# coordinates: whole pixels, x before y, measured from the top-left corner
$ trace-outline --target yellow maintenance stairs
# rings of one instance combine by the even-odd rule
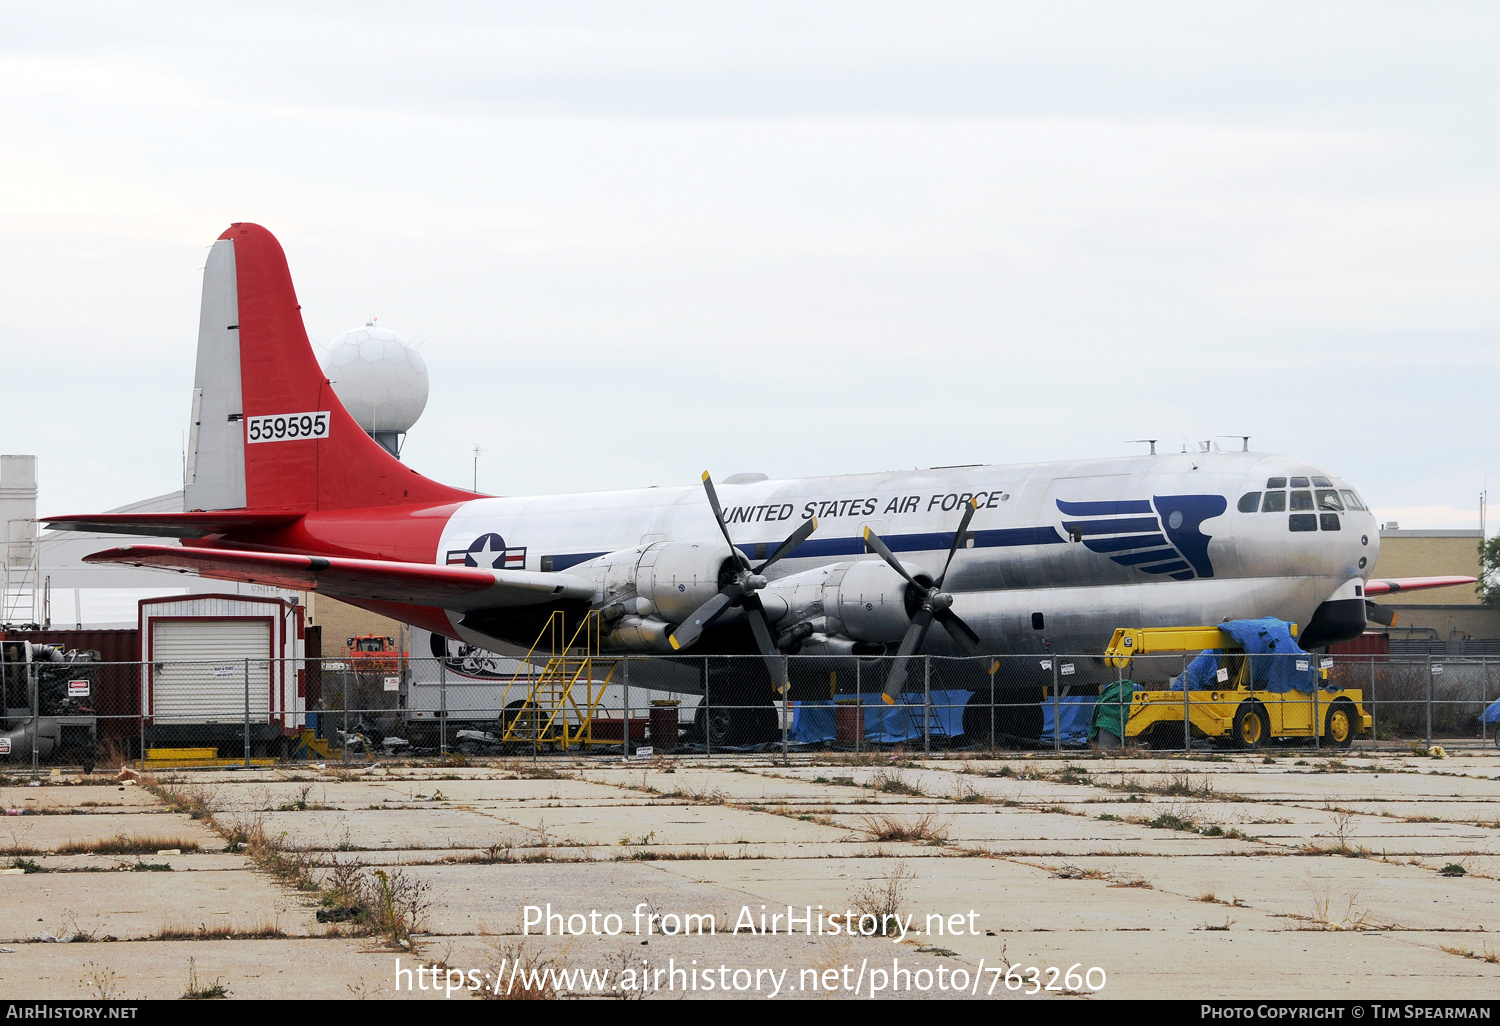
[[[1268,739],[1321,737],[1323,744],[1349,748],[1355,735],[1371,729],[1372,717],[1362,707],[1362,690],[1317,688],[1313,693],[1256,690],[1251,675],[1251,659],[1231,636],[1214,626],[1138,629],[1118,628],[1105,652],[1107,665],[1127,669],[1136,657],[1217,649],[1221,654],[1215,689],[1186,691],[1135,689],[1124,725],[1124,740],[1139,738],[1152,742],[1171,737],[1162,747],[1181,747],[1183,723],[1190,724],[1193,733],[1239,748],[1260,748]],[[1329,678],[1327,665],[1316,670],[1320,684]],[[1293,638],[1298,626],[1291,624]]]
[[[598,611],[590,611],[570,635],[562,613],[553,612],[522,662],[522,668],[506,686],[501,702],[505,707],[502,743],[563,751],[593,744],[592,722],[605,690],[618,666],[619,659],[600,658],[601,621]],[[511,694],[524,689],[525,697],[519,703],[509,701]]]

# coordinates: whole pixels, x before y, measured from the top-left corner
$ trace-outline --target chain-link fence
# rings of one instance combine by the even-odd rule
[[[0,772],[37,771],[56,765],[147,768],[349,762],[398,757],[482,757],[496,755],[792,752],[902,750],[914,754],[960,749],[1072,752],[1089,746],[1164,751],[1274,747],[1391,752],[1490,748],[1500,719],[1500,659],[1429,656],[1414,658],[1178,654],[1137,658],[1127,667],[1111,667],[1099,656],[1036,655],[975,658],[870,658],[784,657],[785,696],[772,688],[773,670],[761,656],[559,658],[534,666],[475,658],[409,658],[389,653],[368,661],[236,659],[196,662],[42,664],[7,676],[0,728]]]

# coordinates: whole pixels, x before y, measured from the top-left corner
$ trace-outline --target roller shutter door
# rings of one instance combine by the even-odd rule
[[[245,660],[249,659],[249,705],[251,722],[264,722],[269,718],[270,644],[271,622],[264,620],[193,620],[152,623],[154,720],[157,724],[242,722],[245,715]]]

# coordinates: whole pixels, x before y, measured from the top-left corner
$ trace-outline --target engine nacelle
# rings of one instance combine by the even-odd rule
[[[844,635],[861,642],[893,642],[899,640],[912,622],[906,606],[907,581],[881,560],[863,560],[829,565],[775,580],[760,593],[766,614],[783,630],[803,622],[812,623],[819,634]],[[915,577],[917,567],[908,567]]]
[[[609,553],[584,566],[574,568],[572,572],[592,572],[598,588],[595,605],[607,612],[617,603],[624,603],[624,612],[673,624],[679,623],[721,590],[721,574],[726,564],[735,565],[723,543],[656,542],[643,546]]]

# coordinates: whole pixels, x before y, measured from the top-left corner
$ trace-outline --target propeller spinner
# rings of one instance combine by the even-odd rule
[[[976,500],[970,499],[952,544],[941,574],[931,585],[925,585],[912,576],[875,532],[866,526],[863,533],[867,548],[877,553],[899,574],[904,577],[919,599],[919,605],[899,646],[896,658],[891,664],[882,697],[886,704],[895,704],[895,697],[905,686],[909,660],[923,642],[934,620],[940,623],[957,644],[969,654],[984,655],[979,637],[951,608],[954,597],[942,590],[945,579],[957,550],[964,544],[968,536],[968,527],[977,508]]]
[[[720,592],[697,609],[682,623],[677,626],[668,638],[673,649],[679,651],[695,643],[703,631],[734,605],[745,610],[758,648],[763,655],[775,690],[784,695],[789,687],[782,653],[773,638],[757,592],[768,584],[764,571],[796,548],[816,530],[817,518],[810,518],[785,539],[765,561],[754,567],[740,549],[730,539],[720,503],[709,473],[705,470],[702,479],[714,517],[738,567],[732,579]]]

